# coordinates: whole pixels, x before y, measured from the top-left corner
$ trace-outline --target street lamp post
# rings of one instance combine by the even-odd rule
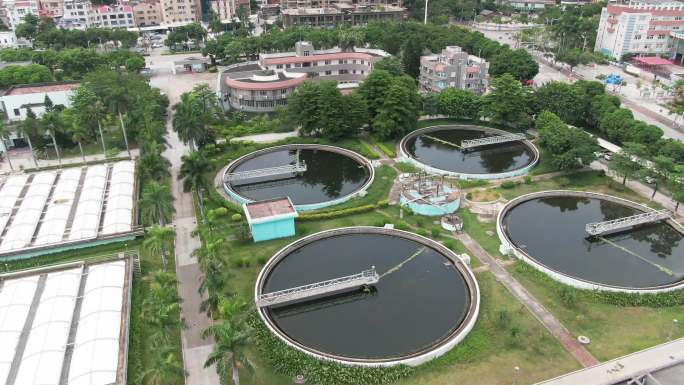
[[[425,0],[425,5],[424,20],[424,24],[427,24],[428,8],[428,1],[430,0]]]

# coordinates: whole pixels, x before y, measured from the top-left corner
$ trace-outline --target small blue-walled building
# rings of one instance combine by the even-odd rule
[[[295,218],[299,215],[289,197],[284,197],[242,204],[253,239],[256,242],[291,236],[295,235]]]

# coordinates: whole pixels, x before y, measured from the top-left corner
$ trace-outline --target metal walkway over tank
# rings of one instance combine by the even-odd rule
[[[671,217],[671,211],[664,209],[666,210],[656,210],[625,217],[607,221],[590,223],[586,224],[585,228],[586,232],[593,236],[601,234],[610,231],[623,229],[642,224],[660,221]]]
[[[526,139],[525,135],[521,134],[505,134],[473,139],[469,139],[461,141],[461,148],[466,149],[482,146],[494,144],[525,140]]]
[[[353,275],[346,276],[309,284],[301,286],[263,294],[260,295],[257,301],[257,306],[262,307],[274,305],[312,297],[319,295],[326,294],[359,287],[365,285],[369,285],[376,284],[380,278],[373,265],[372,268]]]
[[[230,182],[234,181],[264,177],[298,174],[307,171],[307,167],[305,161],[295,163],[294,165],[279,166],[252,170],[230,173],[225,174],[225,182]]]

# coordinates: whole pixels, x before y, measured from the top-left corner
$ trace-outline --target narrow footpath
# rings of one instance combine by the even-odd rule
[[[197,258],[193,256],[193,251],[200,247],[200,240],[192,236],[196,223],[192,194],[183,191],[182,183],[178,179],[181,162],[181,156],[189,152],[187,148],[178,138],[171,128],[171,116],[167,124],[168,148],[164,155],[168,158],[172,165],[172,191],[174,198],[175,216],[173,224],[176,232],[176,269],[179,294],[183,301],[182,305],[182,317],[185,321],[187,328],[182,331],[182,340],[184,365],[187,372],[186,385],[218,385],[220,381],[214,367],[204,369],[204,363],[213,349],[213,341],[201,339],[201,332],[210,325],[211,321],[204,312],[200,311],[201,298],[199,290],[202,275]]]
[[[566,328],[521,284],[493,257],[465,232],[456,234],[452,237],[462,242],[482,263],[487,265],[490,271],[498,281],[504,285],[549,331],[561,344],[583,367],[589,367],[600,363],[584,346],[580,344]]]

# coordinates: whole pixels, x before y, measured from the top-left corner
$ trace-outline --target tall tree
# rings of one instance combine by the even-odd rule
[[[201,148],[203,145],[213,143],[215,140],[216,132],[215,125],[223,121],[223,112],[216,94],[209,88],[207,84],[203,83],[198,85],[190,92],[185,93],[181,95],[181,101],[174,106],[175,112],[173,120],[173,128],[183,142],[189,144],[192,149]]]
[[[161,257],[164,271],[166,270],[168,265],[168,251],[172,249],[175,236],[175,230],[171,227],[153,225],[147,232],[146,237],[142,245],[142,250],[145,255],[152,258],[158,255]]]
[[[491,92],[484,97],[485,107],[485,111],[495,123],[511,126],[521,126],[530,123],[529,108],[529,104],[530,94],[522,85],[519,81],[509,74],[504,74],[493,81],[491,85]]]
[[[5,123],[0,121],[0,138],[3,142],[3,147],[5,148],[5,152],[4,153],[6,157],[11,170],[14,170],[10,155],[9,153],[9,149],[6,144],[10,137],[11,133],[10,129],[9,129]]]
[[[60,151],[56,139],[56,135],[58,131],[61,127],[59,119],[59,114],[48,95],[45,95],[44,101],[45,111],[42,117],[42,124],[45,130],[51,138],[60,167],[62,163]]]
[[[550,159],[550,163],[558,169],[563,170],[579,168],[590,163],[594,158],[593,153],[599,149],[596,139],[580,129],[568,126],[556,115],[548,111],[542,111],[538,117],[535,123],[540,135],[540,145]]]
[[[440,93],[438,101],[441,112],[453,118],[460,118],[473,119],[479,117],[481,105],[480,97],[471,91],[455,88],[447,88]]]
[[[195,151],[187,155],[183,155],[181,159],[182,162],[178,178],[183,181],[183,187],[185,192],[198,191],[200,210],[203,221],[205,217],[205,213],[203,199],[203,189],[208,185],[208,181],[205,172],[210,169],[210,163],[200,151]]]
[[[406,73],[416,79],[420,74],[420,59],[424,47],[420,40],[420,37],[412,35],[402,47],[401,57],[403,68]]]
[[[419,111],[418,98],[417,92],[414,85],[412,88],[407,82],[401,81],[401,78],[397,78],[390,87],[378,114],[373,121],[372,130],[380,139],[388,139],[398,137],[417,128],[417,120]]]
[[[103,152],[103,156],[106,157],[106,146],[101,122],[105,115],[105,109],[103,103],[93,91],[87,87],[78,87],[71,98],[72,107],[75,117],[75,124],[83,128],[87,128],[95,138],[99,134]]]
[[[27,141],[31,154],[33,160],[36,167],[38,167],[38,164],[31,138],[32,135],[38,135],[39,129],[39,122],[35,114],[30,107],[27,110],[27,116],[25,120],[19,125],[19,130],[22,135]]]
[[[168,186],[153,180],[145,183],[140,201],[141,216],[144,223],[149,224],[157,223],[163,226],[170,221],[175,210],[173,204],[173,196]]]

